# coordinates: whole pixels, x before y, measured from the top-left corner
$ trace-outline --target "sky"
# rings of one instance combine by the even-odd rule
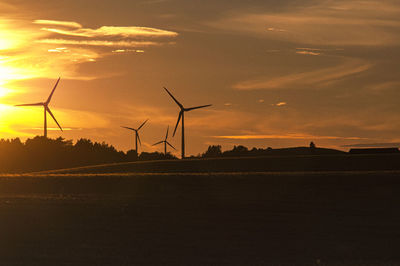
[[[163,139],[168,125],[172,131],[177,121],[179,108],[162,88],[167,87],[185,107],[213,104],[212,107],[192,111],[185,114],[186,155],[195,155],[205,151],[209,145],[222,145],[223,150],[231,149],[235,145],[242,145],[252,148],[308,146],[311,140],[318,146],[347,150],[353,146],[400,146],[400,74],[400,5],[398,0],[250,0],[246,1],[230,0],[112,0],[57,0],[20,0],[6,1],[0,0],[0,138],[29,138],[43,134],[43,109],[39,107],[15,107],[16,104],[41,102],[46,100],[58,77],[62,77],[49,106],[64,130],[62,133],[48,115],[49,138],[62,137],[68,139],[90,138],[94,141],[104,141],[123,151],[133,148],[134,138],[132,133],[120,126],[137,127],[145,120],[150,119],[140,132],[143,152],[162,151],[164,147],[151,145]],[[180,127],[170,141],[179,151],[180,145]]]

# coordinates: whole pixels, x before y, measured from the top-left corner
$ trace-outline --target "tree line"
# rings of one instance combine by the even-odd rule
[[[0,172],[6,173],[27,172],[76,167],[99,164],[123,162],[131,162],[143,160],[156,160],[177,159],[173,154],[169,153],[165,154],[158,152],[143,152],[138,155],[133,149],[125,153],[121,151],[117,151],[113,146],[106,143],[93,142],[89,139],[82,138],[74,142],[60,137],[53,139],[37,136],[22,142],[19,138],[11,139],[0,139]],[[289,152],[284,149],[260,149],[254,148],[250,150],[246,147],[240,145],[234,146],[232,150],[222,151],[221,145],[212,145],[203,153],[189,158],[241,157],[244,156],[258,156],[287,154]],[[295,150],[291,149],[290,153],[295,154],[311,153],[320,150],[318,153],[326,149],[310,148],[312,147]]]
[[[0,172],[6,173],[21,172],[27,172],[75,167],[98,164],[135,161],[142,160],[176,159],[171,153],[166,155],[158,152],[149,153],[143,152],[138,156],[135,151],[131,150],[126,153],[116,150],[113,146],[106,143],[93,142],[89,139],[82,138],[73,143],[73,140],[66,140],[60,137],[56,139],[52,139],[38,136],[23,142],[18,138],[12,139],[0,139]]]

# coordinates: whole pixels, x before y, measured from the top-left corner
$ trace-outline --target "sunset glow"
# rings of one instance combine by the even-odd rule
[[[400,265],[397,244],[399,233],[400,128],[400,0],[35,0],[0,0],[0,226],[1,232],[0,265],[217,265]]]
[[[245,2],[227,2],[189,3],[181,0],[116,2],[87,0],[89,8],[80,6],[78,2],[70,1],[56,4],[51,1],[19,1],[15,3],[0,0],[3,10],[0,14],[0,138],[31,137],[42,133],[31,128],[42,128],[43,112],[38,108],[15,108],[16,104],[45,101],[57,78],[62,78],[50,105],[63,127],[72,129],[64,132],[50,131],[50,136],[77,140],[80,136],[107,142],[125,151],[132,148],[132,138],[118,127],[122,125],[133,126],[149,117],[149,123],[142,133],[143,150],[154,151],[159,148],[151,146],[167,126],[174,127],[176,123],[176,107],[163,90],[164,86],[169,87],[186,106],[212,102],[212,107],[201,112],[187,114],[187,154],[194,154],[204,151],[208,145],[221,144],[227,149],[235,145],[283,147],[308,145],[311,139],[318,141],[318,145],[337,148],[359,142],[384,143],[398,140],[400,110],[397,103],[399,83],[400,10],[395,0],[341,1],[312,1],[302,4],[292,1],[256,1],[251,5]],[[179,132],[170,142],[179,147]],[[231,6],[228,13],[222,3]]]

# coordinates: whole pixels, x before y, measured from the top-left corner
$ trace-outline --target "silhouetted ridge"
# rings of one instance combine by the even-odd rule
[[[235,147],[231,150],[226,151],[222,152],[220,145],[213,145],[208,147],[208,150],[201,156],[206,158],[221,157],[237,157],[260,156],[287,156],[310,155],[324,155],[343,154],[347,153],[342,151],[331,149],[312,147],[299,147],[287,148],[273,149],[269,147],[265,149],[259,148],[252,148],[250,151],[247,147],[240,145]]]
[[[176,158],[170,154],[165,155],[157,152],[153,153],[142,153],[139,157],[134,150],[130,150],[126,154],[122,151],[118,151],[111,145],[104,143],[92,142],[92,140],[81,138],[74,145],[72,140],[66,140],[60,137],[56,139],[51,139],[38,136],[31,139],[27,139],[24,144],[19,138],[8,140],[0,139],[0,172],[19,172],[36,171],[56,169],[108,163],[125,162],[141,160],[171,159]]]
[[[311,142],[309,147],[300,147],[275,149],[269,148],[255,148],[249,149],[243,145],[234,146],[232,150],[222,151],[222,145],[211,145],[202,155],[192,156],[187,159],[205,159],[203,160],[185,160],[177,164],[168,162],[164,160],[178,159],[170,153],[150,152],[143,152],[138,155],[135,150],[130,150],[126,153],[116,150],[113,146],[106,143],[93,142],[84,138],[78,140],[75,144],[70,140],[66,140],[62,138],[52,139],[37,136],[31,139],[27,139],[24,144],[19,138],[8,140],[0,139],[0,172],[31,172],[60,169],[67,169],[77,167],[141,161],[154,161],[149,164],[140,166],[126,166],[129,171],[202,171],[312,171],[339,170],[391,170],[400,169],[398,162],[399,156],[388,154],[388,158],[373,154],[368,157],[361,155],[352,155],[342,151],[315,147]],[[112,166],[113,171],[120,171],[113,168],[122,166]],[[165,162],[156,162],[162,159]]]

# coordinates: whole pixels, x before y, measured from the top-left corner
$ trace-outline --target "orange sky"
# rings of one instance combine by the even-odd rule
[[[133,134],[119,126],[138,127],[146,118],[150,119],[141,132],[142,149],[146,151],[163,150],[151,145],[164,137],[167,126],[174,128],[179,109],[162,88],[166,87],[187,107],[212,103],[212,108],[196,110],[185,115],[187,154],[197,154],[206,150],[208,145],[221,144],[225,150],[239,144],[251,147],[270,147],[305,146],[312,140],[319,146],[340,148],[344,145],[371,143],[400,143],[400,129],[398,100],[400,91],[400,6],[396,0],[330,1],[259,0],[245,1],[177,0],[107,1],[103,0],[59,1],[4,1],[0,0],[0,138],[29,137],[42,134],[43,108],[14,107],[15,104],[45,101],[59,75],[61,80],[50,105],[52,111],[66,131],[60,132],[54,122],[49,120],[49,136],[70,139],[85,137],[97,141],[105,141],[124,151],[133,146]],[[170,142],[176,147],[180,147],[180,130]]]

